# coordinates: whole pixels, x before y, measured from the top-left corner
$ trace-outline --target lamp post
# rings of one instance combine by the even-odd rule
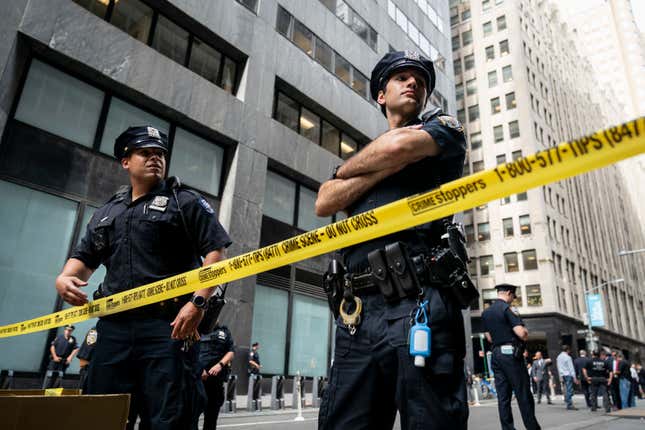
[[[641,248],[643,249],[629,250],[621,250],[617,252],[617,255],[622,257],[623,256],[641,253],[645,252],[645,248]]]
[[[591,316],[587,294],[595,290],[599,289],[606,285],[625,282],[623,278],[619,278],[612,280],[608,281],[584,291],[585,297],[585,304],[587,312],[587,342],[588,348],[592,351],[597,349],[595,342],[593,333]]]

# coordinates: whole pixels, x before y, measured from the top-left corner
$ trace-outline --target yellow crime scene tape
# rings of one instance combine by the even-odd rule
[[[0,338],[15,336],[50,329],[147,305],[194,292],[199,289],[233,281],[419,225],[479,206],[490,201],[573,176],[614,163],[620,160],[645,152],[645,116],[634,120],[536,153],[448,183],[428,192],[408,197],[377,208],[253,251],[104,298],[44,316],[0,327]]]

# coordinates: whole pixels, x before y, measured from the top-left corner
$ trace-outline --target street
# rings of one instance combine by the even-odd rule
[[[567,411],[561,398],[554,401],[554,405],[541,404],[536,406],[536,413],[543,430],[641,430],[645,429],[645,419],[631,419],[606,416],[601,412],[592,413],[582,408],[577,411]],[[234,429],[245,430],[249,429],[276,430],[280,429],[295,430],[312,430],[317,429],[317,410],[307,408],[303,414],[304,421],[293,421],[296,414],[290,410],[273,413],[238,413],[234,415],[222,415],[219,421],[218,429]],[[498,418],[496,401],[486,401],[480,407],[470,407],[469,428],[480,430],[496,430],[500,428]],[[524,428],[516,403],[512,402],[516,426],[519,430]],[[576,396],[575,403],[579,406],[585,402],[581,396]],[[637,401],[637,407],[645,408],[645,401]],[[394,429],[400,429],[398,419]]]

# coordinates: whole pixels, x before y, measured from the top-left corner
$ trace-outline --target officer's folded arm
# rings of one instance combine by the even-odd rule
[[[344,210],[380,181],[399,171],[408,165],[429,156],[434,156],[440,153],[441,149],[432,138],[428,132],[419,129],[420,125],[393,129],[380,136],[340,167],[336,174],[336,178],[325,182],[320,187],[315,205],[316,215],[321,216],[329,216],[339,211]]]
[[[87,294],[79,288],[87,285],[87,281],[95,270],[90,268],[82,261],[75,258],[70,258],[66,263],[61,273],[56,279],[55,286],[60,297],[66,302],[72,305],[78,306],[87,303]]]
[[[513,327],[513,330],[515,334],[520,340],[525,341],[528,339],[528,330],[522,325],[517,325]]]

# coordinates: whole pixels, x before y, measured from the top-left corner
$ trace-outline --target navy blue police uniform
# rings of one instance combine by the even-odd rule
[[[424,284],[411,295],[395,300],[386,300],[379,287],[358,289],[356,281],[354,293],[362,302],[361,322],[355,327],[349,327],[337,318],[334,360],[319,412],[319,429],[383,429],[392,428],[398,408],[403,429],[466,429],[468,414],[464,373],[465,343],[461,307],[441,286]],[[375,222],[368,212],[380,206],[433,188],[461,177],[466,148],[463,128],[457,120],[437,109],[405,125],[423,124],[421,129],[427,132],[441,149],[440,155],[428,157],[413,163],[378,183],[347,208],[348,216],[365,212],[360,221],[368,226]],[[357,280],[365,274],[374,279],[368,256],[372,251],[379,252],[391,243],[402,242],[411,256],[423,254],[427,256],[435,246],[440,246],[445,227],[442,220],[365,242],[339,251],[350,278]],[[371,92],[374,99],[394,72],[407,68],[417,69],[425,79],[428,96],[434,87],[435,76],[432,62],[414,52],[394,52],[388,54],[376,65],[371,77]],[[409,352],[410,313],[419,305],[419,300],[429,300],[429,325],[432,329],[430,358],[424,367],[416,367]]]
[[[513,326],[524,326],[522,319],[510,305],[503,300],[497,299],[482,314],[482,322],[486,331],[491,335],[493,347],[492,354],[492,368],[494,375],[498,399],[498,410],[503,430],[514,430],[511,402],[513,391],[516,396],[524,425],[529,430],[539,430],[540,427],[535,416],[534,400],[530,390],[530,382],[523,355],[524,345],[514,333]],[[518,287],[507,284],[502,284],[495,287],[500,291],[514,291]]]
[[[248,362],[253,361],[257,364],[259,365],[261,364],[260,360],[260,356],[258,352],[253,350],[249,351],[249,355]],[[247,365],[249,375],[255,375],[259,374],[259,368],[252,366],[249,362]]]
[[[608,383],[611,372],[611,369],[609,363],[598,356],[598,354],[594,352],[593,357],[585,363],[585,368],[590,390],[590,406],[592,411],[596,411],[598,407],[598,396],[602,396],[603,400],[603,408],[608,414],[611,410],[608,389]]]
[[[92,357],[98,336],[97,335],[96,327],[91,327],[86,334],[85,338],[78,351],[77,357],[81,363],[79,374],[79,386],[83,391],[87,390],[85,383],[87,379],[87,373]]]
[[[147,194],[133,201],[131,187],[122,188],[102,207],[98,209],[88,223],[85,235],[71,257],[82,261],[88,268],[95,269],[103,263],[108,271],[96,295],[105,297],[200,267],[202,257],[213,251],[230,246],[231,241],[208,202],[198,194],[182,186],[176,178],[161,181]],[[167,429],[188,429],[201,411],[194,395],[200,382],[195,379],[198,347],[184,348],[184,341],[171,339],[171,324],[181,307],[189,298],[183,297],[99,318],[96,328],[99,338],[88,370],[87,389],[88,394],[132,393],[130,425],[139,413],[142,428]],[[131,127],[118,137],[115,144],[115,157],[120,159],[133,149],[147,147],[167,149],[166,135],[151,127]]]
[[[201,336],[199,344],[200,345],[199,360],[200,368],[207,373],[211,368],[220,363],[221,369],[217,375],[213,376],[210,375],[203,381],[207,397],[207,402],[204,413],[204,421],[203,430],[213,430],[216,428],[219,411],[225,400],[224,385],[230,373],[230,363],[224,365],[219,362],[229,352],[234,352],[235,348],[233,339],[230,330],[225,326],[216,325],[214,329],[211,333]]]
[[[71,355],[74,350],[78,348],[76,338],[70,334],[69,338],[65,338],[64,334],[60,334],[51,342],[51,346],[53,346],[57,356],[61,359],[59,362],[54,361],[52,356],[48,366],[48,370],[61,371],[65,372],[69,365],[67,362],[67,358]],[[71,327],[73,331],[73,326],[66,326],[66,328]]]

